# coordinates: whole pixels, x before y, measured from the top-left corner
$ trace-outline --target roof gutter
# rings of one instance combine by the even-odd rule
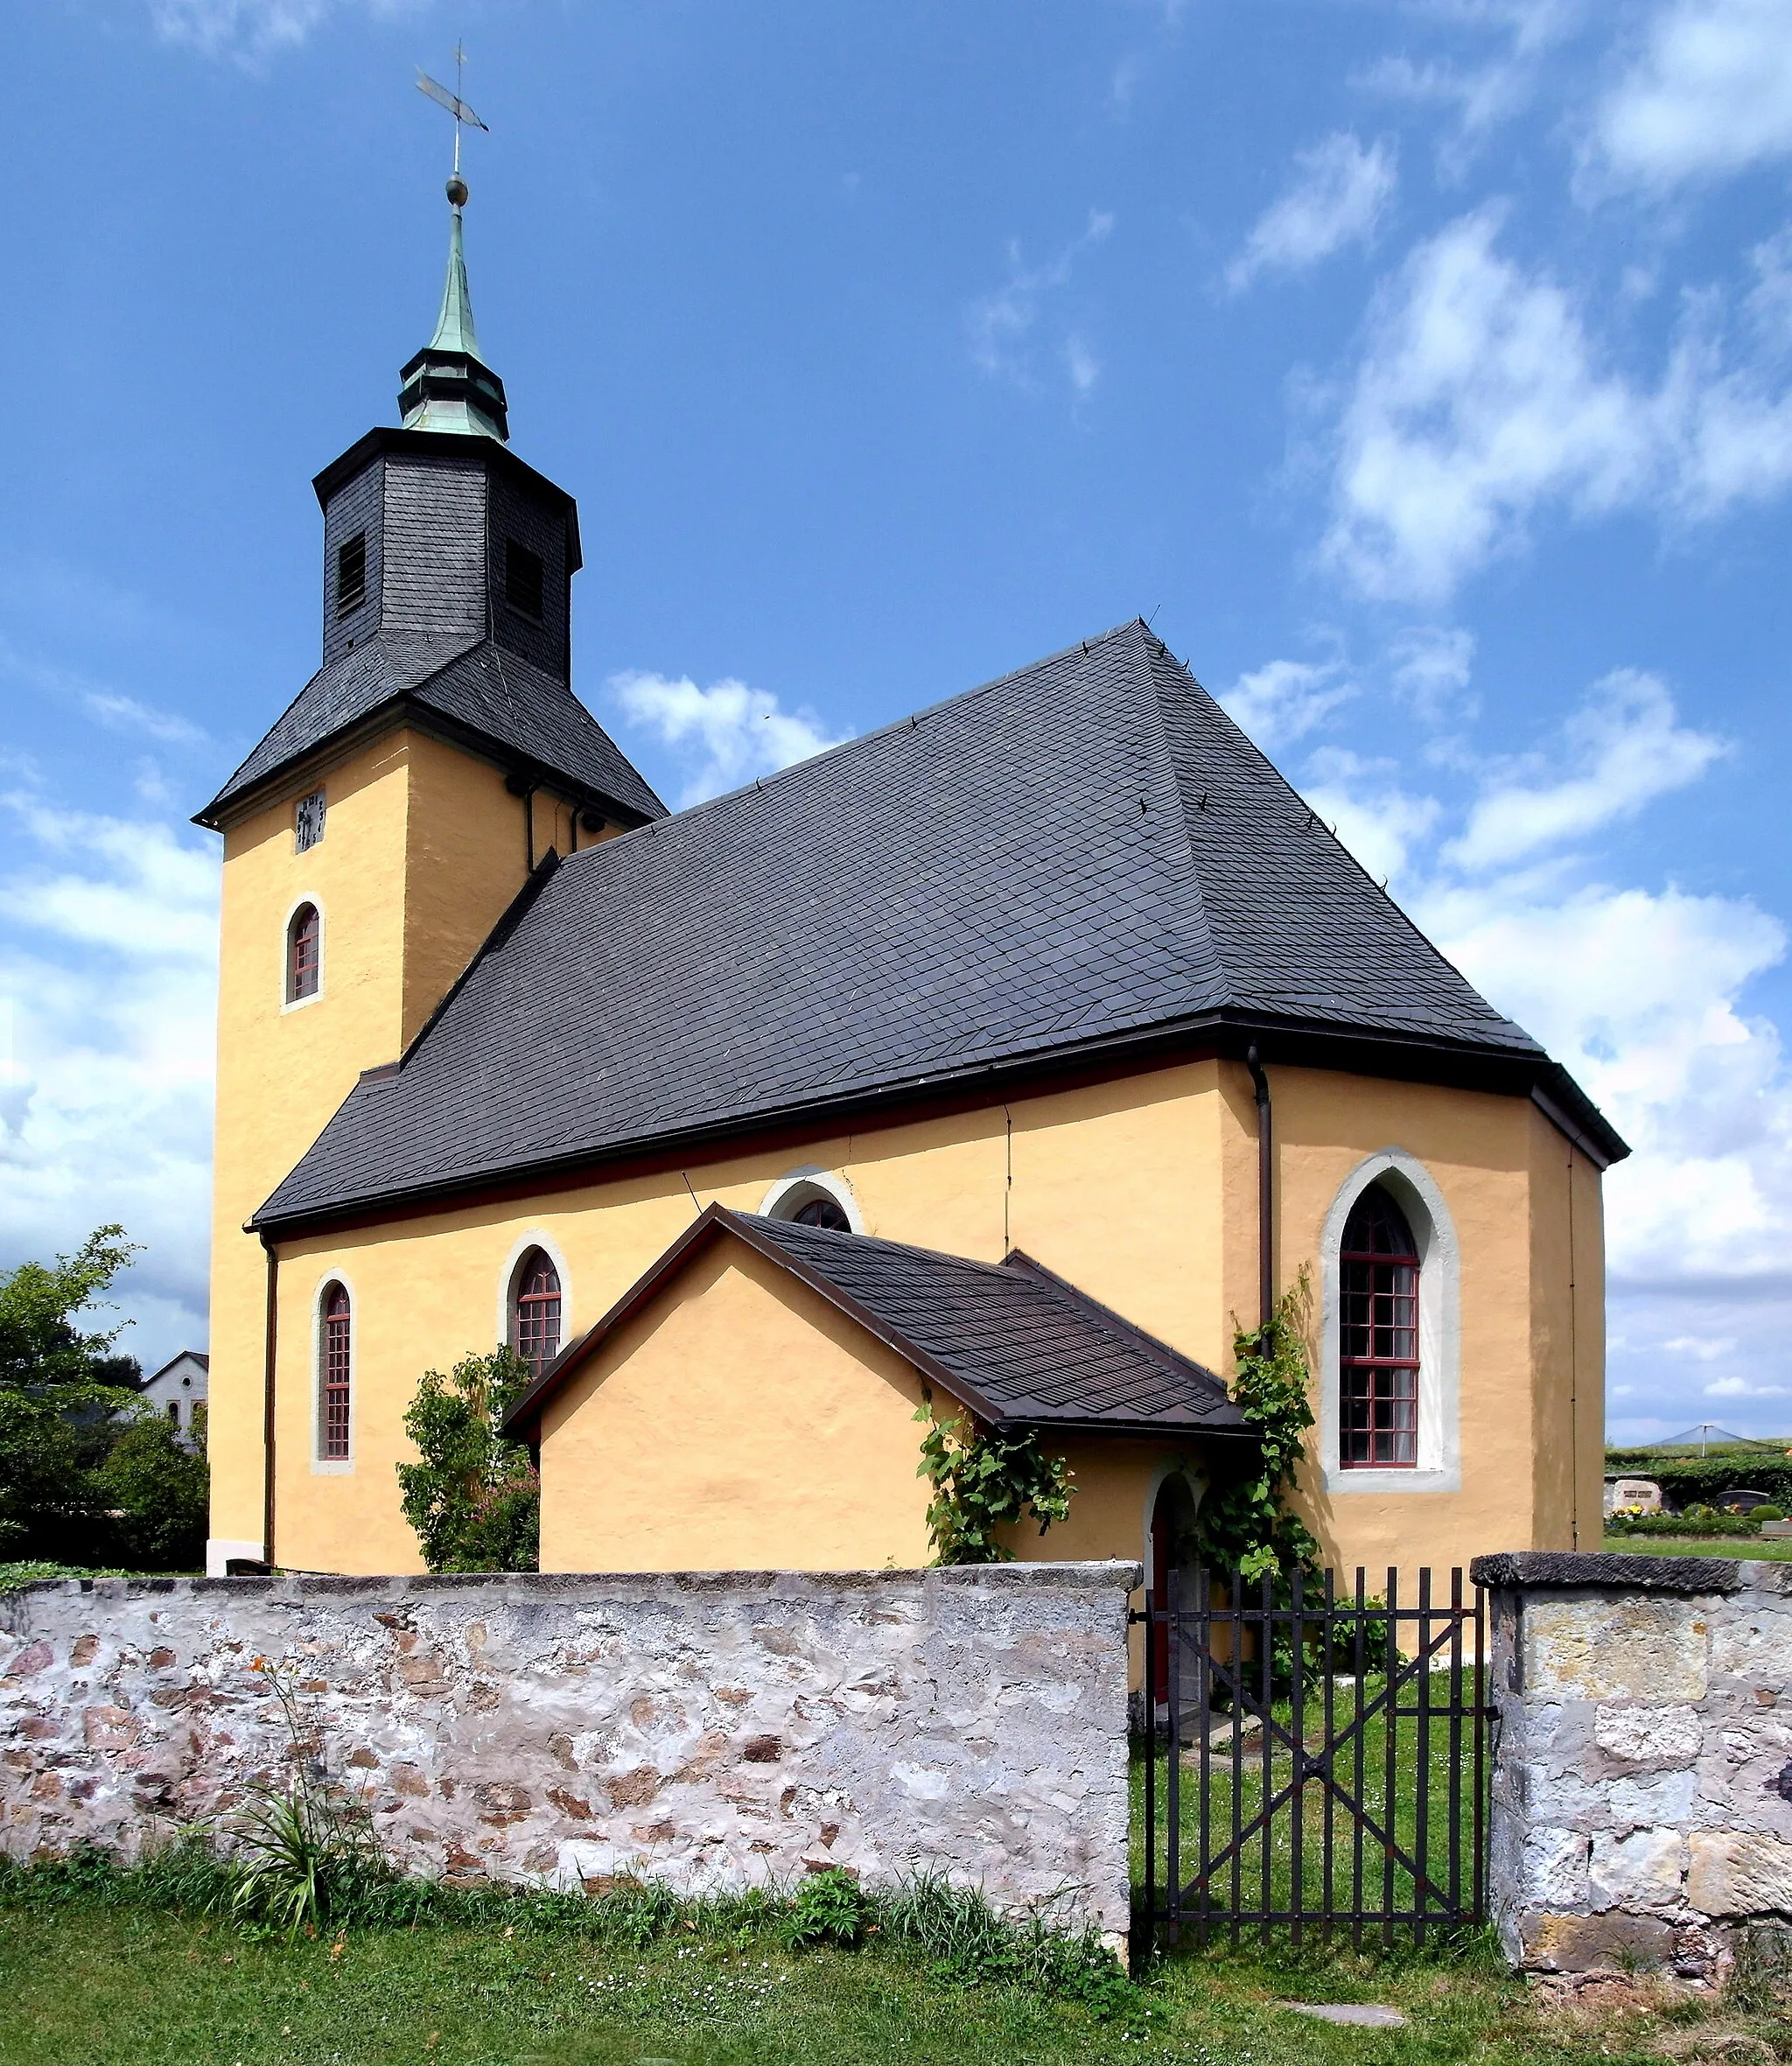
[[[1505,1053],[1386,1033],[1353,1033],[1294,1019],[1278,1021],[1212,1012],[1073,1042],[1033,1054],[1003,1056],[782,1106],[610,1144],[601,1144],[526,1164],[466,1173],[337,1202],[270,1212],[265,1204],[248,1223],[295,1236],[355,1225],[492,1196],[515,1195],[556,1182],[596,1180],[597,1173],[617,1164],[648,1162],[674,1169],[692,1149],[732,1145],[780,1130],[825,1131],[831,1121],[882,1108],[983,1093],[985,1085],[1059,1077],[1067,1069],[1099,1070],[1149,1058],[1167,1066],[1210,1054],[1241,1060],[1260,1034],[1274,1033],[1282,1064],[1485,1089],[1496,1095],[1532,1096],[1540,1080],[1549,1082],[1550,1104],[1537,1103],[1602,1170],[1631,1150],[1564,1071],[1540,1053]],[[1412,1065],[1404,1070],[1386,1066],[1402,1058]]]

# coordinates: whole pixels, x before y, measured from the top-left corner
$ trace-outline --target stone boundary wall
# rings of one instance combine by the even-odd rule
[[[1491,1589],[1491,1697],[1497,1712],[1490,1831],[1490,1906],[1508,1956],[1531,1970],[1572,1971],[1641,1965],[1705,1977],[1722,1965],[1737,1929],[1792,1926],[1792,1566],[1761,1561],[1530,1552],[1476,1559],[1472,1575]]]
[[[364,1791],[388,1854],[402,1870],[452,1880],[596,1887],[635,1873],[690,1892],[731,1889],[839,1865],[872,1885],[925,1868],[976,1886],[1011,1915],[1047,1906],[1067,1927],[1092,1922],[1116,1943],[1129,1929],[1126,1604],[1139,1567],[1114,1562],[874,1572],[62,1580],[0,1598],[0,1841],[20,1858],[90,1842],[130,1857],[186,1821],[227,1817],[250,1785],[279,1782],[290,1740],[263,1658],[298,1691],[330,1775]]]

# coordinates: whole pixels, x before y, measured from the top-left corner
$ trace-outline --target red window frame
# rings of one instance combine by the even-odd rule
[[[322,1453],[325,1460],[346,1460],[349,1458],[350,1407],[352,1377],[351,1302],[345,1288],[340,1284],[332,1286],[325,1303],[322,1353]]]
[[[316,906],[305,903],[294,914],[288,930],[287,985],[288,1002],[295,1002],[317,994],[320,985],[320,919]]]
[[[1346,1245],[1340,1255],[1340,1467],[1344,1469],[1417,1468],[1419,1427],[1419,1254],[1404,1217],[1386,1196],[1366,1199],[1354,1207],[1346,1228]],[[1363,1245],[1366,1218],[1376,1213],[1397,1245]]]
[[[537,1377],[559,1351],[562,1319],[562,1291],[557,1271],[548,1255],[537,1248],[528,1254],[518,1271],[512,1320],[512,1347]]]

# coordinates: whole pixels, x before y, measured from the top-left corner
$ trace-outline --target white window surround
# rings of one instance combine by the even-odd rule
[[[1155,1569],[1155,1547],[1152,1525],[1158,1495],[1166,1483],[1174,1476],[1183,1479],[1197,1516],[1208,1488],[1208,1480],[1202,1473],[1180,1459],[1161,1463],[1151,1475],[1144,1503],[1141,1521],[1143,1548],[1144,1586],[1156,1589],[1159,1582]]]
[[[1460,1490],[1460,1324],[1459,1243],[1451,1215],[1435,1180],[1418,1159],[1401,1148],[1389,1146],[1368,1156],[1354,1169],[1340,1187],[1326,1215],[1320,1238],[1320,1258],[1323,1290],[1320,1414],[1320,1462],[1322,1488],[1330,1495],[1448,1492]],[[1343,1467],[1340,1464],[1340,1251],[1346,1221],[1362,1192],[1379,1181],[1410,1221],[1420,1258],[1419,1301],[1418,1458],[1413,1468]]]
[[[865,1230],[863,1216],[851,1185],[844,1177],[814,1166],[802,1166],[787,1173],[770,1187],[758,1208],[760,1215],[785,1221],[793,1220],[804,1205],[823,1197],[840,1207],[853,1234],[863,1236]]]
[[[360,1306],[354,1287],[346,1272],[332,1267],[318,1279],[312,1299],[311,1394],[311,1471],[312,1475],[336,1476],[354,1474],[355,1461],[355,1438],[360,1390],[359,1342]],[[339,1284],[348,1295],[350,1305],[350,1369],[348,1455],[344,1459],[328,1459],[323,1455],[324,1310],[327,1292]]]
[[[281,1015],[301,1010],[319,1002],[326,995],[327,972],[326,947],[327,920],[323,899],[307,892],[293,898],[282,921],[279,986]],[[293,917],[306,905],[317,910],[318,924],[318,981],[317,990],[308,996],[298,999],[287,997],[287,987],[290,978],[291,931]]]
[[[518,1276],[522,1261],[531,1250],[539,1250],[548,1256],[559,1278],[561,1303],[560,1346],[564,1348],[573,1339],[572,1315],[572,1281],[565,1258],[556,1239],[538,1228],[519,1236],[508,1251],[498,1280],[495,1338],[500,1346],[510,1346],[514,1300],[516,1295]]]

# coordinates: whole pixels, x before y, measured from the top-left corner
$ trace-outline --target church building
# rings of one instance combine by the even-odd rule
[[[1176,1559],[1206,1488],[1250,1465],[1253,1437],[1227,1390],[1234,1334],[1309,1273],[1315,1421],[1298,1505],[1337,1567],[1450,1566],[1487,1551],[1598,1543],[1603,1430],[1601,1172],[1627,1149],[1575,1082],[1446,962],[1144,623],[1123,623],[942,702],[731,794],[672,815],[571,690],[570,610],[581,546],[574,499],[510,450],[505,386],[480,354],[468,292],[457,178],[447,285],[434,338],[402,368],[399,426],[374,429],[321,473],[323,665],[196,820],[224,837],[210,1403],[214,1571],[249,1565],[360,1574],[421,1568],[398,1502],[403,1416],[424,1371],[511,1342],[535,1379],[511,1423],[540,1458],[543,1569],[869,1568],[928,1559],[917,1406],[1036,1436],[1074,1473],[1069,1519],[1013,1541],[1019,1557]]]

